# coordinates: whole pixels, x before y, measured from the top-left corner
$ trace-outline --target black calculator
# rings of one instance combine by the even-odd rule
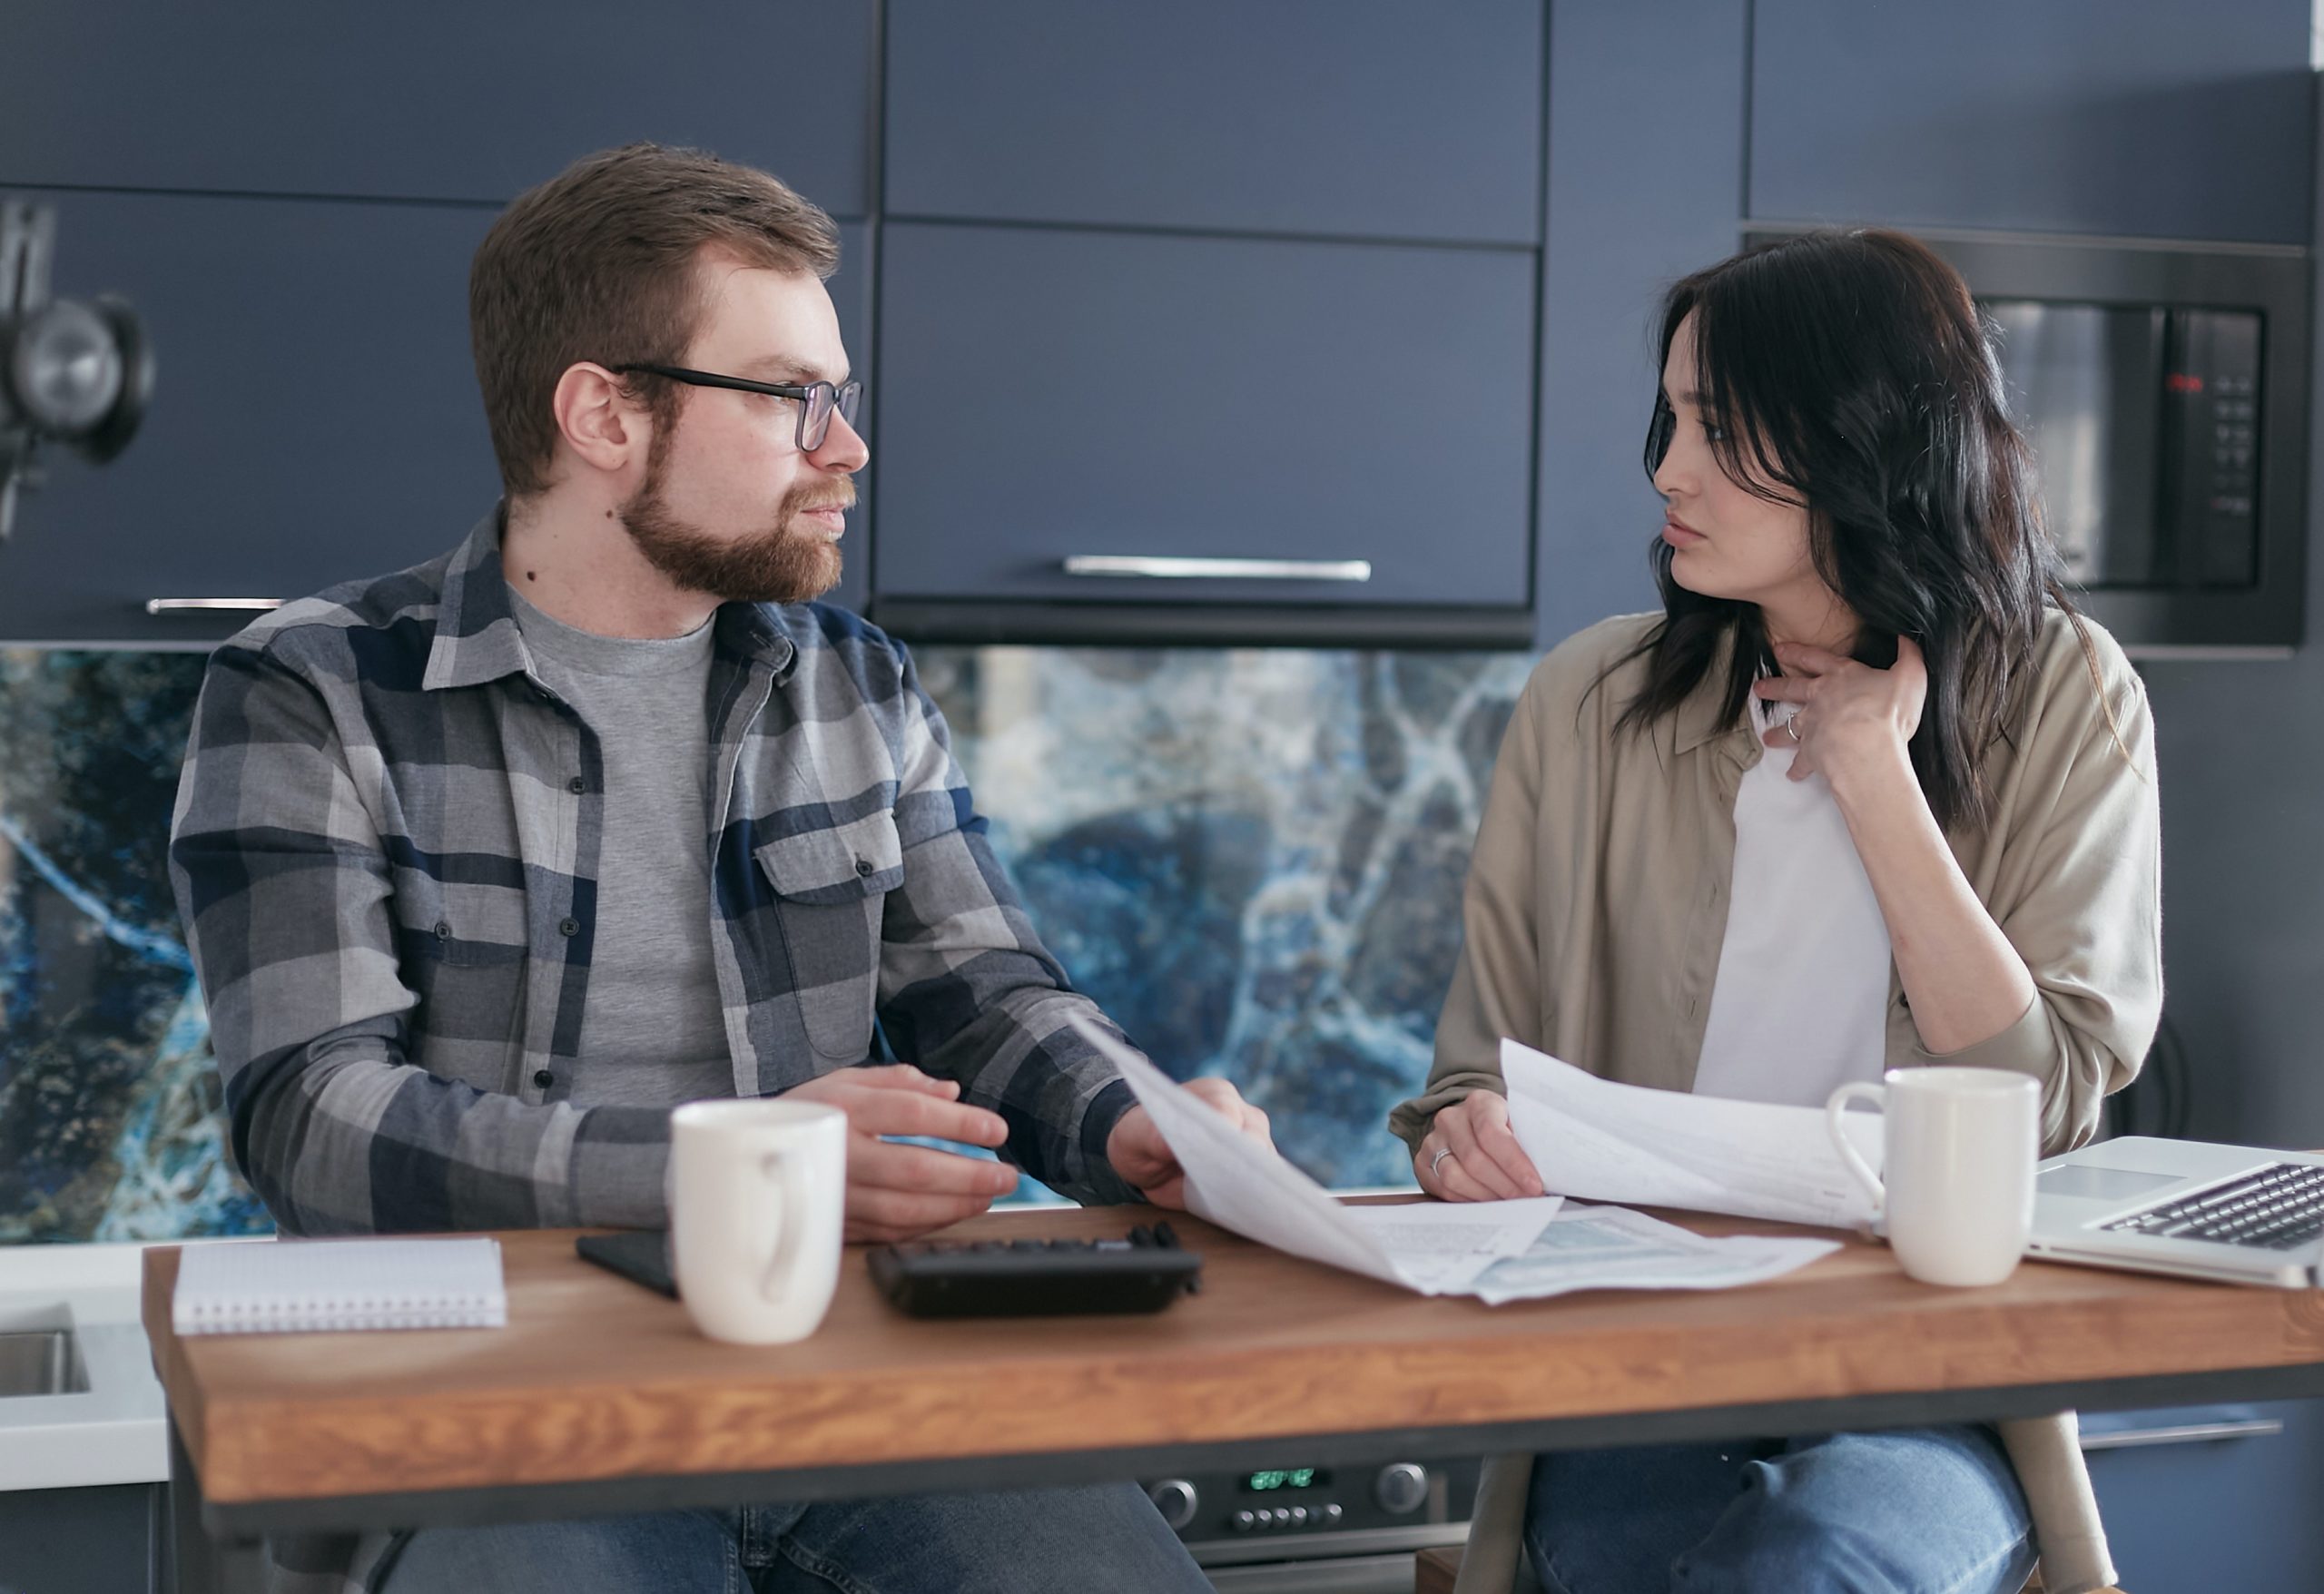
[[[1201,1256],[1181,1247],[1167,1222],[1134,1227],[1127,1238],[921,1241],[875,1247],[867,1256],[874,1283],[891,1303],[909,1314],[928,1317],[1150,1313],[1200,1287]]]

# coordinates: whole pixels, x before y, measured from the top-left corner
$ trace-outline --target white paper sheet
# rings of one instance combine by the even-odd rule
[[[1275,1151],[1258,1143],[1147,1061],[1077,1016],[1068,1021],[1119,1070],[1186,1171],[1187,1205],[1196,1215],[1276,1249],[1432,1294],[1465,1292],[1466,1284],[1496,1262],[1527,1248],[1558,1209],[1558,1197],[1472,1206],[1431,1204],[1374,1209],[1345,1207]],[[1377,1218],[1357,1215],[1368,1209],[1394,1215]]]
[[[1719,1289],[1761,1282],[1792,1271],[1837,1249],[1838,1242],[1791,1237],[1748,1236],[1705,1237],[1622,1207],[1568,1204],[1523,1254],[1497,1262],[1477,1277],[1472,1292],[1489,1304],[1545,1297],[1596,1288],[1660,1289]]]
[[[1490,1203],[1452,1204],[1433,1201],[1370,1205],[1335,1205],[1344,1216],[1370,1236],[1395,1263],[1401,1280],[1425,1294],[1469,1294],[1478,1277],[1504,1260],[1528,1252],[1562,1205],[1562,1197],[1547,1196]]]
[[[1075,1018],[1073,1027],[1117,1067],[1180,1162],[1189,1210],[1214,1224],[1279,1250],[1431,1294],[1472,1294],[1493,1304],[1595,1288],[1724,1288],[1777,1276],[1837,1247],[1831,1242],[1743,1236],[1707,1239],[1616,1207],[1586,1208],[1587,1225],[1564,1227],[1561,1196],[1471,1204],[1423,1203],[1387,1205],[1344,1206],[1303,1173],[1099,1029]]]
[[[1550,1189],[1579,1198],[1659,1205],[1835,1227],[1866,1226],[1875,1214],[1870,1196],[1842,1164],[1821,1109],[1744,1102],[1627,1086],[1602,1079],[1506,1038],[1501,1049],[1513,1131]],[[1881,1127],[1874,1114],[1852,1114],[1843,1120],[1853,1143],[1876,1171],[1881,1165]]]

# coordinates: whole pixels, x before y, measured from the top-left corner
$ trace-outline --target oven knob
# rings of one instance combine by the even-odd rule
[[[1293,1526],[1305,1526],[1309,1520],[1310,1514],[1306,1507],[1292,1507],[1289,1513]]]
[[[1379,1505],[1390,1513],[1403,1514],[1419,1509],[1426,1498],[1429,1478],[1425,1469],[1414,1463],[1395,1463],[1382,1469],[1375,1479],[1374,1493]]]
[[[1238,1531],[1246,1531],[1252,1530],[1256,1523],[1256,1518],[1252,1510],[1243,1510],[1236,1512],[1231,1520],[1233,1527]]]
[[[1198,1504],[1198,1492],[1192,1483],[1184,1480],[1171,1479],[1156,1482],[1148,1487],[1147,1493],[1167,1526],[1175,1531],[1185,1530],[1194,1520]]]

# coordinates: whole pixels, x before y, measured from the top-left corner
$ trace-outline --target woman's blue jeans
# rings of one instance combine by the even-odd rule
[[[1986,1427],[1946,1428],[1550,1454],[1537,1458],[1528,1507],[1526,1544],[1537,1573],[1551,1594],[2014,1594],[2034,1566],[2035,1553],[2024,1493],[1994,1433]]]

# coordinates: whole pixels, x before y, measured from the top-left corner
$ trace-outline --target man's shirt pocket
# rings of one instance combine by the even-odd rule
[[[847,823],[767,841],[753,852],[777,900],[776,914],[784,945],[792,989],[810,1043],[822,1058],[851,1064],[868,1057],[872,1038],[886,893],[901,885],[904,876],[900,838],[891,812],[883,809]]]

